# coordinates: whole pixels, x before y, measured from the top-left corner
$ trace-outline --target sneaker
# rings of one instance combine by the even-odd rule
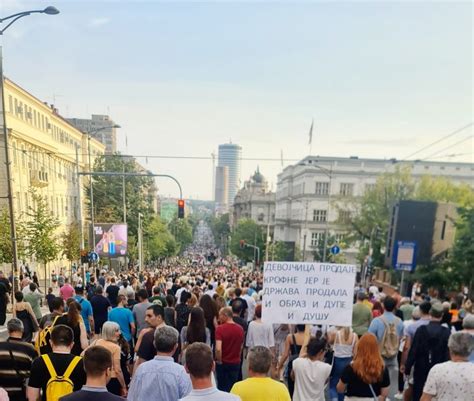
[[[398,393],[393,397],[397,400],[403,400],[404,396],[403,398],[403,393]]]

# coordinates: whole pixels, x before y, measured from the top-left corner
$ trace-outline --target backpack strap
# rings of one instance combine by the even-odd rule
[[[79,362],[83,359],[82,358],[76,355],[67,368],[63,376],[64,379],[69,379],[69,378]]]
[[[47,354],[45,354],[41,356],[46,366],[51,377],[52,378],[57,377],[57,374],[55,369],[51,361],[51,360]]]

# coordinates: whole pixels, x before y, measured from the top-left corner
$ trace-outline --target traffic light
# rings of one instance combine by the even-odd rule
[[[240,240],[240,249],[244,249],[245,247],[245,240]]]
[[[184,209],[185,203],[183,199],[179,199],[178,202],[178,218],[182,219],[186,216],[185,215]]]

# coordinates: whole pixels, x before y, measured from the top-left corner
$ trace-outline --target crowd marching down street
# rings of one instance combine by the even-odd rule
[[[104,267],[87,271],[85,281],[74,272],[69,278],[61,272],[53,277],[53,284],[46,295],[39,291],[37,278],[23,274],[20,281],[20,290],[14,293],[15,302],[12,318],[6,322],[9,338],[0,343],[0,400],[27,401],[109,401],[125,399],[132,401],[290,401],[363,401],[385,400],[426,401],[474,401],[474,318],[472,301],[461,294],[448,300],[415,291],[412,298],[403,298],[396,292],[388,296],[377,286],[355,287],[351,327],[307,325],[270,324],[262,318],[263,273],[237,267],[231,259],[218,258],[212,263],[205,257],[209,250],[193,247],[183,257],[139,271],[114,272]],[[11,292],[11,282],[1,274],[0,286],[6,299]],[[0,324],[5,324],[6,302],[3,301]],[[43,315],[40,306],[41,301],[47,303],[50,313]]]

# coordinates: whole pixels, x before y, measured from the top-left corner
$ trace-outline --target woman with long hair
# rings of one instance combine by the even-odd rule
[[[121,363],[121,347],[119,344],[119,340],[121,335],[120,326],[115,322],[108,321],[102,326],[101,337],[92,343],[91,346],[102,346],[110,351],[112,355],[112,360],[111,379],[107,385],[108,391],[116,395],[122,396],[126,396],[127,390],[126,384],[123,373]]]
[[[213,348],[215,344],[215,330],[217,326],[218,308],[216,302],[209,295],[205,294],[200,298],[199,306],[203,309],[206,322],[206,326],[209,330],[211,335],[211,348]]]
[[[295,359],[298,358],[305,339],[304,333],[305,331],[305,325],[296,325],[296,329],[294,333],[287,335],[285,342],[284,350],[281,356],[277,367],[278,377],[282,376],[281,375],[281,371],[289,357],[289,359],[285,376],[287,377],[290,396],[294,393],[294,381],[291,374],[292,370],[292,364]]]
[[[329,391],[331,401],[344,401],[344,394],[338,394],[336,388],[340,378],[345,368],[352,360],[358,339],[357,334],[353,332],[351,327],[337,327],[337,331],[328,333],[328,340],[333,349],[333,364],[330,378]]]
[[[81,314],[81,305],[73,298],[69,298],[66,302],[67,310],[67,314],[61,316],[57,319],[56,324],[63,324],[69,326],[73,330],[74,336],[74,344],[72,349],[70,353],[77,356],[81,355],[82,351],[86,349],[89,345],[87,336],[87,332]]]
[[[210,330],[206,327],[206,323],[203,309],[200,307],[193,307],[190,312],[188,325],[183,327],[180,334],[181,348],[181,360],[184,365],[184,356],[186,348],[189,345],[196,342],[201,342],[210,345],[211,338],[210,337]]]
[[[345,368],[339,381],[336,388],[338,393],[345,393],[345,400],[349,401],[353,400],[362,401],[373,401],[375,400],[384,401],[388,394],[390,383],[389,374],[387,369],[384,364],[375,335],[371,333],[366,333],[359,340],[353,361]]]

